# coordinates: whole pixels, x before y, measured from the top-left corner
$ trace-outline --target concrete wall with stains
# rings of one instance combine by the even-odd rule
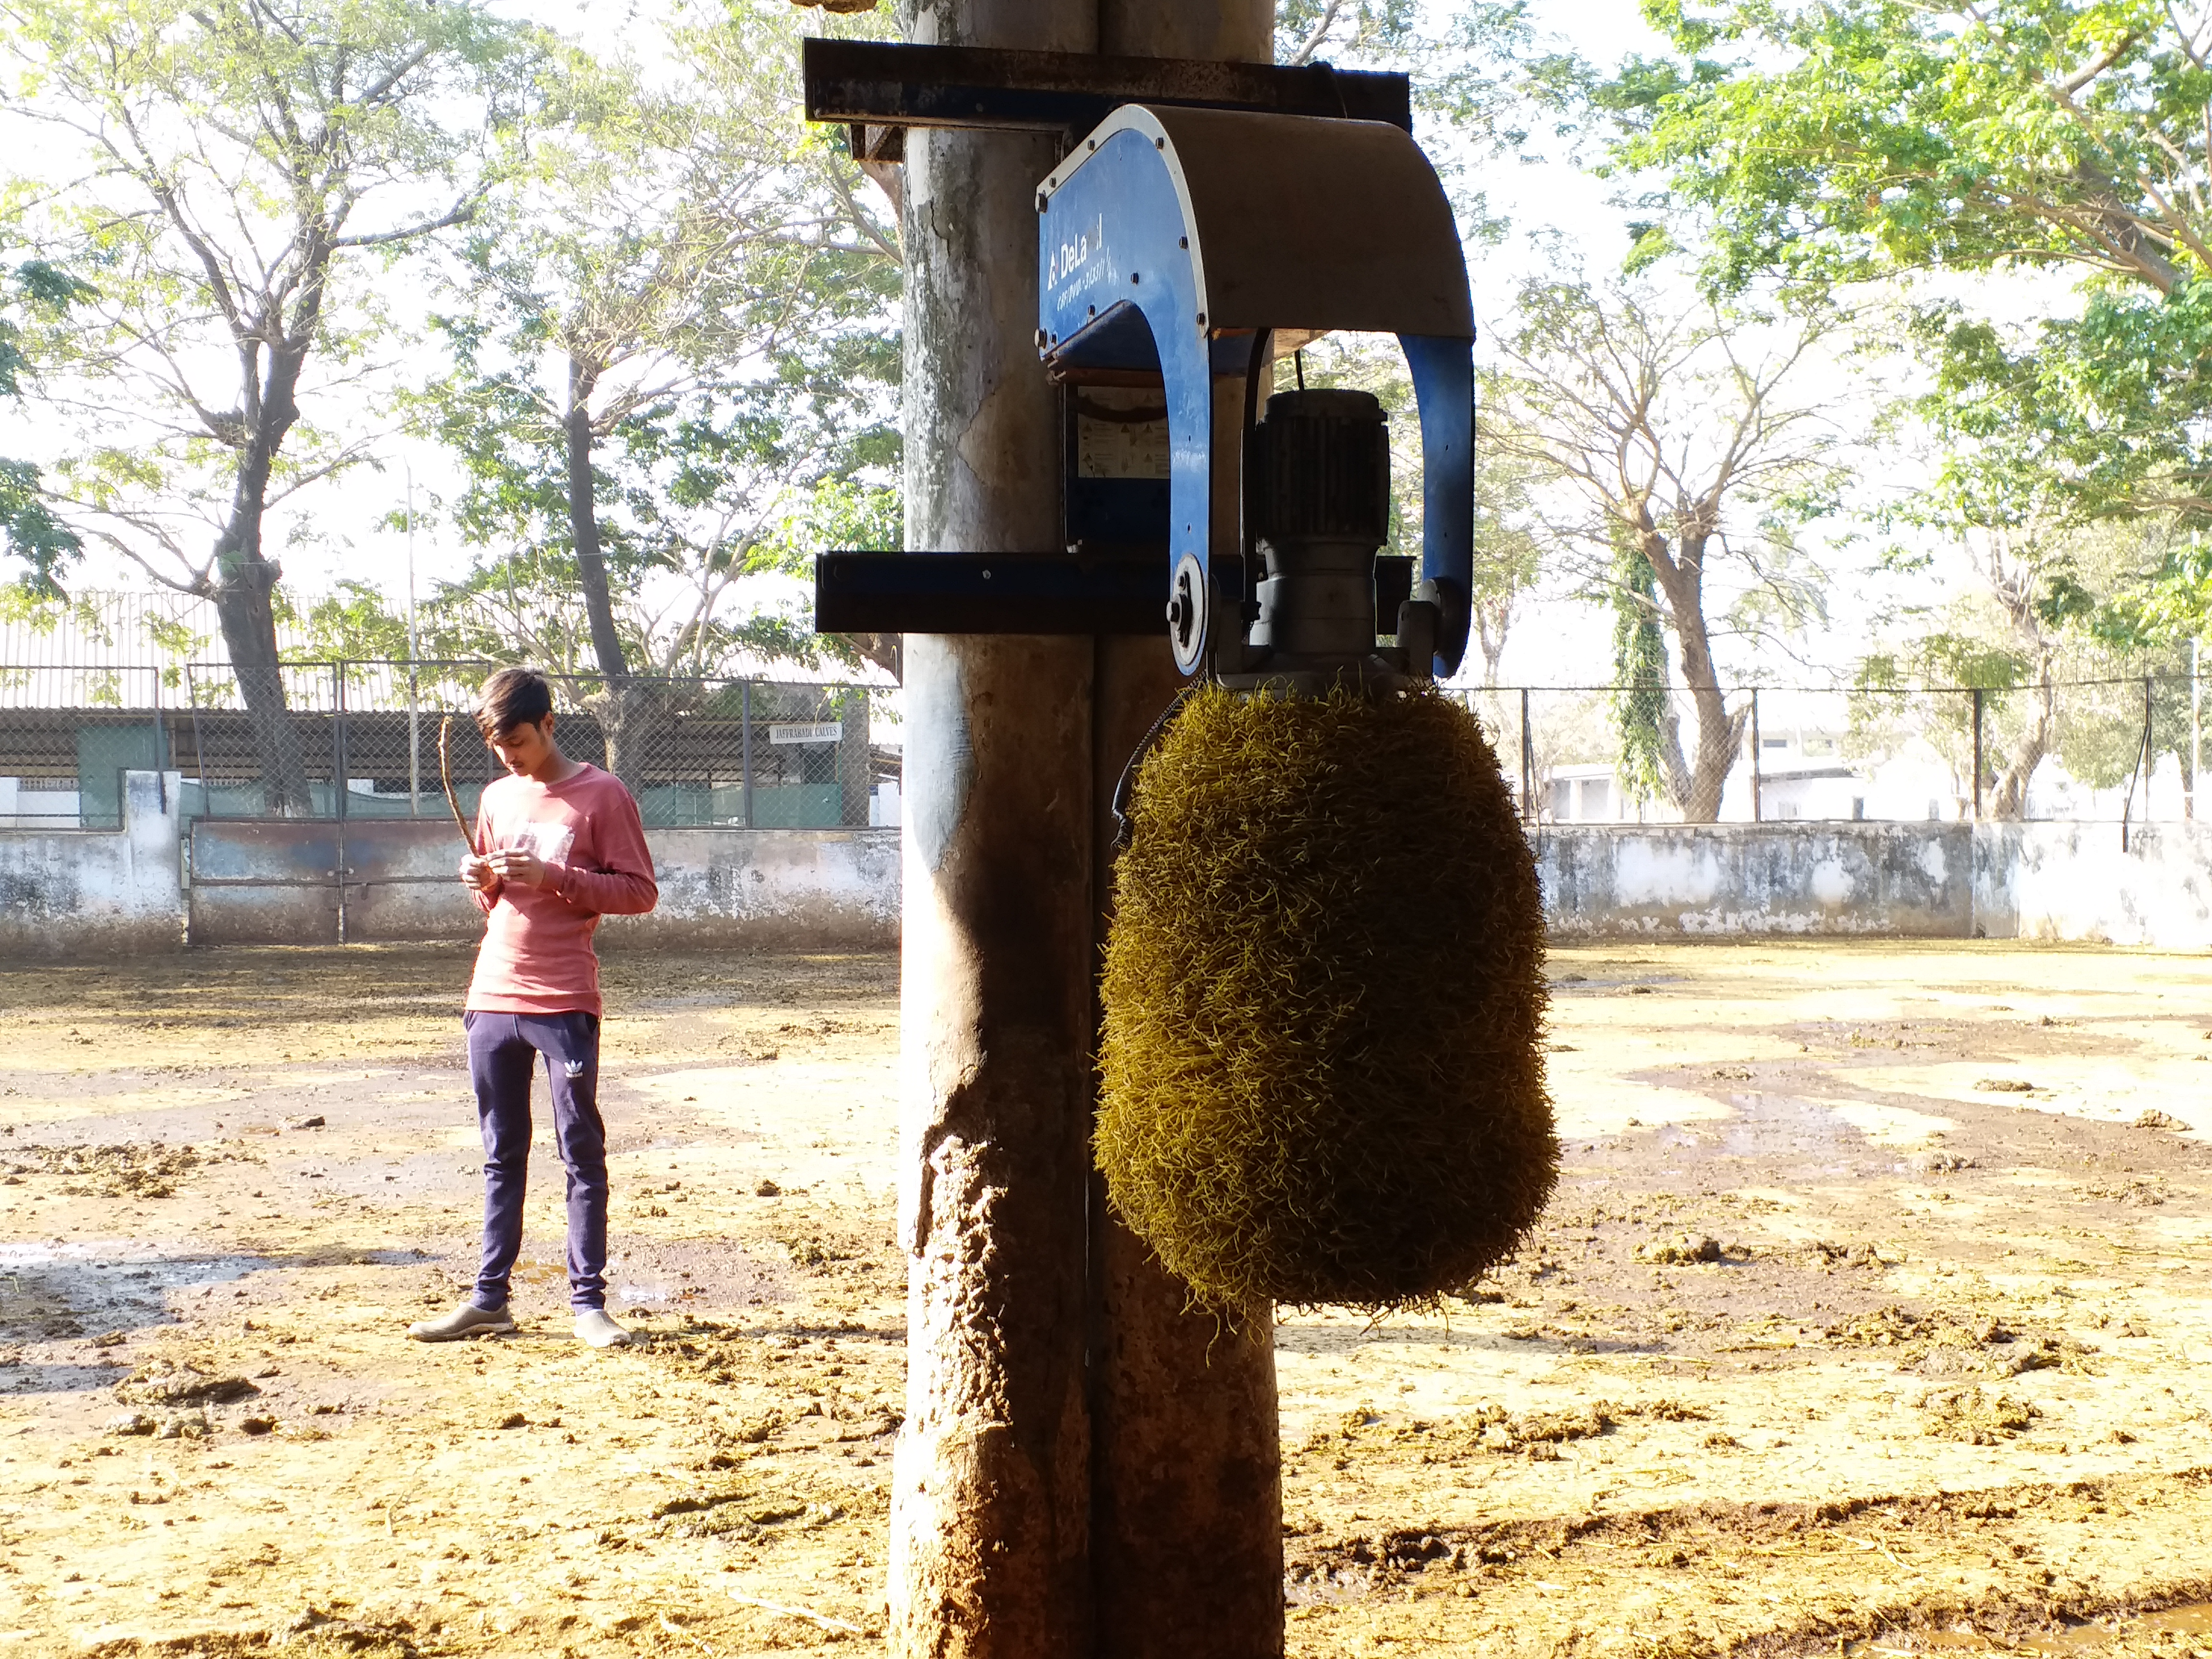
[[[459,838],[445,820],[180,822],[176,774],[126,773],[121,830],[0,830],[0,959],[138,953],[195,945],[473,939],[483,920],[456,879]],[[599,937],[608,949],[874,950],[895,948],[899,941],[900,831],[704,829],[652,832],[661,903],[648,917],[607,919]]]
[[[1533,836],[1553,938],[1806,936],[1978,937],[2092,941],[2181,950],[2212,950],[2212,827],[2168,823],[2132,829],[2124,850],[2117,823],[1877,823],[1798,822],[1784,824],[1546,827]],[[334,944],[342,937],[337,869],[346,870],[343,938],[356,941],[476,938],[482,921],[453,878],[459,840],[443,821],[364,821],[347,826],[343,845],[327,820],[193,824],[188,872],[180,856],[178,776],[134,771],[125,775],[124,826],[119,831],[0,830],[0,959],[109,955],[178,949],[190,943]],[[890,950],[900,939],[900,831],[698,829],[652,834],[662,902],[647,918],[608,918],[600,933],[606,948]]]
[[[1816,823],[1543,828],[1533,836],[1553,939],[1620,936],[1869,935],[1893,937],[1966,937],[1972,934],[1973,854],[1972,827],[1958,824]]]
[[[460,841],[449,822],[428,819],[331,822],[199,822],[191,831],[190,939],[194,945],[246,943],[331,943],[477,939],[483,920],[457,878]],[[800,830],[714,828],[649,831],[660,902],[647,916],[605,918],[598,936],[604,948],[892,949],[899,939],[899,834],[898,830]]]
[[[708,948],[878,950],[896,948],[900,939],[900,830],[747,830],[734,829],[689,829],[649,831],[661,896],[654,912],[644,917],[609,917],[602,925],[599,938],[611,951],[659,945]]]
[[[0,832],[0,960],[143,953],[180,949],[183,939],[179,839],[180,793],[178,775],[133,770],[124,775],[123,828],[118,830],[13,830]]]
[[[2031,823],[1981,825],[1977,828],[1976,912],[1980,928],[1990,937],[2089,941],[2191,951],[2212,950],[2212,829],[2185,822],[2132,827],[2124,849],[2118,823]]]
[[[2092,941],[2179,950],[2212,950],[2212,828],[2172,823],[2133,828],[2124,849],[2118,823],[1978,823],[1797,822],[1789,823],[1544,828],[1533,836],[1553,939],[1858,935]]]

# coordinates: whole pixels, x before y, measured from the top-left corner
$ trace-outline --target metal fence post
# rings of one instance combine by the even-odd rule
[[[1750,726],[1752,760],[1750,778],[1753,820],[1755,823],[1762,821],[1762,757],[1759,691],[1754,687],[1750,693]]]
[[[331,744],[336,869],[332,872],[336,884],[337,943],[348,944],[346,825],[349,767],[345,750],[346,728],[345,712],[346,677],[343,661],[331,664],[334,696]]]
[[[192,665],[188,662],[185,665],[185,690],[191,710],[196,768],[202,794],[200,807],[203,816],[209,812],[205,769],[205,747],[202,734],[200,714],[200,700],[198,696]]]
[[[1972,738],[1972,817],[1977,823],[1982,818],[1984,768],[1984,691],[1977,686],[1971,690]]]
[[[1532,824],[1537,821],[1536,807],[1534,796],[1535,770],[1530,710],[1530,690],[1524,686],[1520,692],[1521,716],[1522,784],[1522,801],[1524,821]]]
[[[747,680],[741,684],[741,734],[740,754],[743,813],[744,827],[750,830],[755,828],[754,801],[754,770],[752,763],[752,681]]]
[[[2142,767],[2143,777],[2144,818],[2147,826],[2152,816],[2152,776],[2154,768],[2154,678],[2147,673],[2143,678],[2143,726],[2142,742]]]

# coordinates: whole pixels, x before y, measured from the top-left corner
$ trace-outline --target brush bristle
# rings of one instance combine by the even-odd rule
[[[1118,863],[1105,968],[1097,1156],[1115,1209],[1205,1303],[1232,1311],[1263,1300],[1390,1309],[1466,1288],[1516,1246],[1555,1182],[1559,1155],[1543,1071],[1543,922],[1534,866],[1492,749],[1468,711],[1430,690],[1312,700],[1236,696],[1211,687],[1194,695],[1138,775],[1131,844]]]

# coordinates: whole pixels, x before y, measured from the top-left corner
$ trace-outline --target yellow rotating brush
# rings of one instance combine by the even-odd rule
[[[1464,1289],[1516,1247],[1553,1187],[1559,1155],[1543,1071],[1543,923],[1534,865],[1493,751],[1473,717],[1419,677],[1350,672],[1316,680],[1317,655],[1279,651],[1243,691],[1210,684],[1188,697],[1135,776],[1128,844],[1118,864],[1103,989],[1102,1103],[1096,1154],[1115,1210],[1204,1302],[1231,1312],[1265,1300],[1389,1309]],[[1296,589],[1295,543],[1281,528],[1267,551],[1273,577]],[[1293,640],[1301,610],[1280,590],[1272,601],[1277,641]]]

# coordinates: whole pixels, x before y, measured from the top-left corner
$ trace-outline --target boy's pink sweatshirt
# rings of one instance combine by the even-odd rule
[[[571,777],[550,786],[514,775],[495,780],[484,789],[476,825],[479,853],[520,848],[533,851],[549,866],[546,884],[538,890],[504,882],[473,896],[489,919],[465,1006],[471,1011],[544,1014],[602,1011],[592,937],[601,915],[644,915],[657,903],[657,886],[637,805],[622,782],[599,768],[583,763]]]

